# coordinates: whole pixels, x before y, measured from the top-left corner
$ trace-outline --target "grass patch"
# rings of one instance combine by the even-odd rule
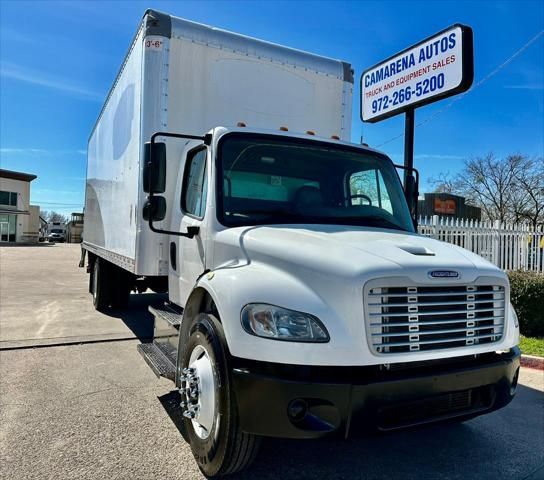
[[[520,341],[520,347],[523,354],[531,355],[535,356],[544,357],[544,338],[540,337],[526,337],[522,335]]]

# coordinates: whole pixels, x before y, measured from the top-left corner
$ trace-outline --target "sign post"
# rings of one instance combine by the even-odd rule
[[[412,175],[413,167],[415,108],[461,93],[469,89],[472,84],[474,75],[473,58],[473,36],[471,27],[459,24],[455,24],[428,38],[396,54],[364,71],[361,77],[361,119],[365,122],[374,123],[405,112],[404,173],[405,190],[407,189],[408,179]],[[412,211],[415,205],[410,204]],[[408,201],[413,204],[413,198]]]
[[[415,126],[415,112],[413,108],[410,109],[405,112],[405,123],[404,146],[404,166],[406,167],[404,171],[404,184],[408,183],[407,182],[407,177],[413,169],[414,136]]]

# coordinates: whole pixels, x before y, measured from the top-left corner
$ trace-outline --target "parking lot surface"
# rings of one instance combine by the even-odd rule
[[[192,479],[203,478],[177,428],[177,411],[172,401],[171,383],[155,377],[136,351],[137,343],[150,334],[152,318],[146,312],[146,305],[162,300],[157,295],[138,296],[127,311],[110,316],[94,312],[87,289],[87,275],[77,265],[79,250],[74,244],[44,247],[0,247],[0,479]],[[232,479],[493,479],[544,480],[544,372],[523,368],[517,398],[505,409],[462,424],[431,426],[414,430],[347,440],[293,441],[266,439],[254,467]]]
[[[162,296],[154,294],[134,295],[129,308],[123,311],[110,312],[107,316],[95,311],[88,291],[88,276],[83,268],[78,268],[81,250],[79,244],[52,244],[45,243],[35,246],[0,246],[0,348],[36,345],[72,343],[77,342],[149,337],[152,333],[152,317],[147,311],[147,304],[160,302]]]

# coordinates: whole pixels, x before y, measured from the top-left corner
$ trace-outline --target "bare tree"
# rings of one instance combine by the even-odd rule
[[[516,181],[523,167],[523,157],[516,155],[511,155],[502,160],[496,158],[494,154],[490,153],[483,157],[477,157],[465,161],[465,169],[458,176],[461,191],[471,201],[482,208],[487,218],[503,222],[515,220],[512,214],[517,193],[515,187]]]
[[[466,160],[462,171],[453,177],[448,173],[440,173],[437,177],[429,179],[429,183],[434,187],[436,192],[457,194],[465,197],[468,203],[481,207],[486,218],[490,220],[498,220],[502,222],[516,222],[528,221],[534,226],[544,223],[544,160],[540,158],[532,159],[524,155],[513,154],[501,159],[490,153],[482,157],[476,157]]]
[[[534,159],[526,159],[525,166],[518,174],[516,179],[518,195],[521,199],[518,211],[519,219],[524,219],[530,222],[532,226],[536,228],[540,224],[544,224],[544,158],[536,158]]]
[[[439,193],[445,193],[456,194],[460,193],[460,186],[458,180],[449,173],[451,172],[441,172],[435,177],[429,177],[428,182],[433,186],[434,192]]]
[[[52,222],[59,222],[64,223],[64,224],[68,222],[68,217],[55,211],[40,211],[40,216],[49,223]]]

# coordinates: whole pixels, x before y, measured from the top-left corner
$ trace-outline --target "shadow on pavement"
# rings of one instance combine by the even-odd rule
[[[265,440],[260,454],[252,468],[235,476],[233,480],[280,478],[284,480],[295,478],[352,479],[429,479],[508,478],[521,480],[539,468],[544,462],[544,437],[542,408],[544,393],[521,385],[518,390],[518,397],[505,409],[462,423],[428,425],[414,429],[351,439],[324,439],[310,442],[272,439]]]
[[[112,309],[103,312],[105,315],[122,320],[127,326],[141,342],[150,340],[153,335],[153,316],[148,310],[148,306],[161,306],[168,298],[167,294],[147,293],[141,294],[131,294],[128,306],[124,309]]]
[[[180,392],[176,390],[169,393],[156,398],[161,402],[164,409],[179,432],[182,437],[187,440],[184,433],[183,424],[183,419],[182,412],[180,407],[181,397]]]
[[[544,435],[542,410],[544,393],[521,385],[516,399],[506,408],[464,423],[435,424],[398,432],[369,434],[348,440],[336,437],[317,440],[292,440],[264,438],[260,452],[254,464],[244,472],[227,477],[232,480],[291,479],[401,479],[405,480],[438,479],[506,479],[519,480],[527,478],[536,479],[544,462]],[[182,433],[178,391],[157,397],[178,430]]]

